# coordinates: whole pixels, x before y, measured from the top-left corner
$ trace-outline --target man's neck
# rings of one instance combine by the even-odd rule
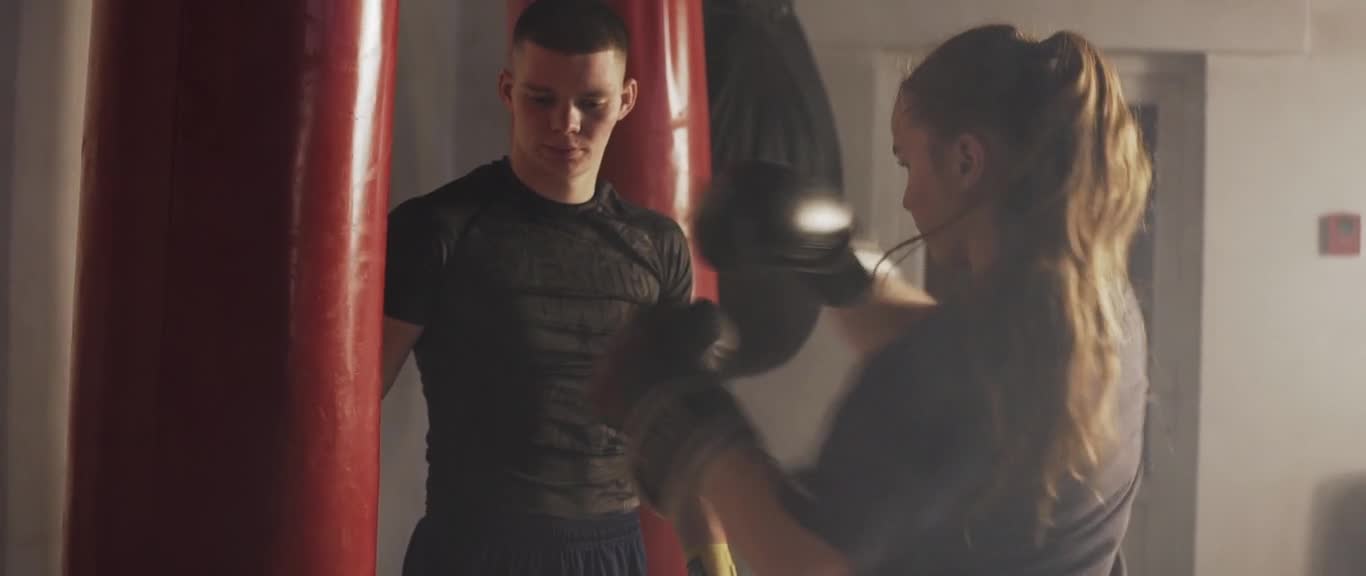
[[[561,177],[547,175],[536,169],[533,163],[520,158],[518,154],[511,154],[509,158],[512,170],[519,180],[538,195],[554,202],[573,205],[591,201],[596,191],[598,170],[592,170],[567,180]]]

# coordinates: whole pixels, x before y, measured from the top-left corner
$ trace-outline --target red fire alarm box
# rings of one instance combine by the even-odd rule
[[[1360,215],[1347,213],[1326,214],[1320,218],[1320,251],[1321,255],[1352,256],[1359,255],[1361,248],[1361,224]]]

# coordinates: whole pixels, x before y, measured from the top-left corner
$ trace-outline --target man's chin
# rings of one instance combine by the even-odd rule
[[[589,158],[586,154],[582,156],[573,158],[554,157],[550,158],[542,157],[541,162],[542,166],[549,174],[562,177],[568,179],[580,176],[589,172],[592,166]]]

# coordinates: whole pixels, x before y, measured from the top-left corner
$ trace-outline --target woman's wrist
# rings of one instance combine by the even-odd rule
[[[676,531],[685,549],[699,549],[709,545],[726,542],[725,532],[715,514],[714,510],[708,501],[700,495],[700,493],[689,499],[678,515],[674,520]]]
[[[813,574],[845,576],[852,573],[844,557],[835,549],[802,526],[786,508],[780,495],[781,474],[768,456],[755,447],[737,446],[717,454],[700,473],[699,492],[713,507],[727,534],[730,548],[757,574]]]
[[[769,474],[765,463],[757,456],[755,447],[746,445],[734,445],[717,454],[706,463],[699,473],[698,492],[699,496],[712,504],[714,509],[724,509],[724,504],[744,499],[746,488],[760,482],[767,481]]]

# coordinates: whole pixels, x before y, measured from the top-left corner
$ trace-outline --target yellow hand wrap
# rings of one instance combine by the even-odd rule
[[[695,549],[687,553],[688,562],[687,566],[688,576],[737,576],[737,570],[727,544],[723,543],[718,543]]]

